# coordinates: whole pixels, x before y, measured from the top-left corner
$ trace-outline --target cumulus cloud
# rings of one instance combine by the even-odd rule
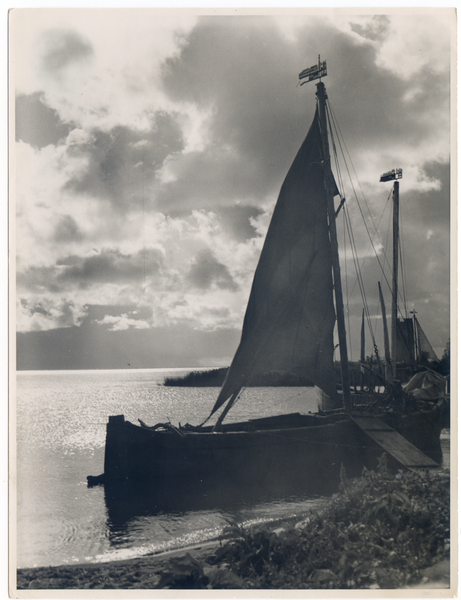
[[[82,237],[82,234],[76,221],[71,215],[62,215],[59,220],[56,226],[53,237],[56,242],[77,241],[81,241]]]
[[[117,250],[110,249],[99,252],[88,257],[76,256],[67,256],[57,260],[54,265],[43,267],[31,267],[24,272],[18,272],[18,288],[37,291],[47,289],[53,292],[74,287],[84,289],[97,284],[138,282],[144,277],[153,278],[161,269],[163,258],[160,252],[154,249],[150,249],[140,252],[133,256],[124,254]]]
[[[191,284],[195,287],[206,290],[214,284],[221,289],[237,290],[238,287],[229,272],[228,268],[217,260],[210,249],[205,249],[196,257],[191,266],[187,277]]]
[[[90,41],[84,36],[72,29],[53,29],[43,32],[36,43],[35,52],[35,61],[39,72],[44,76],[60,86],[75,86],[76,81],[87,77],[86,69],[94,55],[93,47]]]
[[[20,94],[15,101],[15,129],[16,141],[20,140],[37,148],[41,148],[51,144],[55,145],[67,137],[72,128],[72,126],[61,121],[59,114],[56,110],[49,108],[44,101],[44,93],[36,92],[30,95]]]
[[[373,42],[384,43],[389,34],[390,24],[390,18],[386,15],[374,15],[365,17],[352,19],[349,24],[352,31],[355,32],[362,37]]]
[[[42,69],[47,72],[52,73],[60,73],[69,65],[74,63],[88,60],[93,54],[93,49],[91,43],[86,39],[73,30],[63,30],[55,29],[43,33],[38,43],[38,60]]]
[[[120,331],[127,330],[131,328],[136,329],[149,329],[150,327],[149,323],[143,320],[131,318],[126,314],[123,314],[119,316],[113,316],[107,315],[101,320],[95,322],[102,325],[109,325],[109,331]]]
[[[252,276],[279,189],[310,124],[315,108],[315,85],[297,86],[297,73],[316,61],[318,52],[328,61],[327,87],[334,121],[339,125],[360,182],[343,180],[352,226],[363,225],[353,194],[358,191],[367,223],[380,223],[374,241],[381,256],[386,246],[386,221],[381,216],[389,192],[379,181],[380,174],[396,166],[404,168],[401,202],[407,248],[411,248],[408,266],[410,298],[420,298],[432,312],[444,313],[438,326],[446,336],[448,299],[439,290],[447,290],[449,239],[449,18],[422,11],[417,20],[404,11],[385,14],[351,14],[339,11],[325,16],[267,17],[163,17],[143,11],[126,11],[126,21],[111,12],[68,12],[59,17],[51,10],[23,23],[22,60],[17,61],[16,179],[18,294],[21,299],[21,331],[81,323],[89,305],[105,310],[90,322],[114,330],[180,325],[206,330],[240,327]],[[368,235],[354,234],[361,260],[370,255]],[[374,300],[378,272],[366,263],[367,279]],[[133,314],[150,306],[149,318]]]
[[[41,298],[35,302],[25,299],[20,299],[17,304],[16,313],[17,331],[37,331],[48,330],[58,328],[67,328],[80,325],[86,315],[86,311],[85,307],[76,305],[72,299],[60,298],[57,303],[53,299],[45,298]]]
[[[400,77],[410,79],[416,74],[421,75],[423,71],[432,74],[443,73],[447,74],[449,70],[447,62],[438,60],[437,56],[448,56],[450,52],[450,44],[452,32],[454,25],[448,13],[437,12],[429,10],[419,14],[409,13],[404,17],[397,15],[391,15],[386,18],[386,34],[382,39],[377,58],[378,65],[390,70]]]
[[[185,99],[205,111],[213,108],[207,130],[208,144],[203,150],[178,157],[169,167],[172,174],[171,182],[160,191],[161,205],[175,205],[183,202],[222,205],[236,199],[248,205],[259,205],[279,185],[298,142],[302,141],[298,125],[302,117],[300,104],[292,99],[293,79],[286,66],[296,60],[291,44],[284,42],[272,19],[202,19],[191,36],[184,40],[179,55],[165,62],[163,74],[165,89],[172,100]],[[278,80],[276,94],[270,83]],[[291,99],[290,111],[285,110]],[[270,65],[269,70],[262,65]]]
[[[85,167],[66,182],[66,189],[80,195],[90,195],[97,198],[108,199],[114,207],[124,211],[130,211],[134,207],[139,210],[140,204],[150,196],[153,184],[166,159],[183,148],[182,134],[174,115],[158,111],[152,118],[151,128],[146,131],[137,131],[124,126],[118,126],[107,132],[97,130],[91,131],[87,138],[68,146],[67,151],[71,159],[79,159],[84,161]]]
[[[202,322],[207,329],[241,326],[243,309],[260,247],[259,238],[244,238],[236,242],[229,234],[230,230],[216,214],[196,211],[191,215],[175,219],[170,217],[156,218],[146,230],[149,234],[145,246],[140,239],[134,252],[123,252],[117,248],[91,248],[87,254],[64,254],[51,264],[30,266],[17,272],[17,288],[19,298],[36,304],[43,298],[58,304],[62,295],[72,295],[76,305],[104,305],[107,312],[111,307],[128,305],[143,312],[147,306],[151,307],[152,322],[159,326],[168,326],[182,322],[199,329]],[[102,323],[104,315],[98,315],[94,322]],[[111,316],[119,316],[120,310],[114,314],[105,312]]]

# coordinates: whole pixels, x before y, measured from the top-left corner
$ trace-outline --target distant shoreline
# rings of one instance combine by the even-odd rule
[[[164,386],[193,387],[221,387],[227,374],[229,367],[221,367],[219,368],[192,370],[185,375],[174,377],[166,377],[164,381]],[[245,387],[314,387],[315,383],[308,379],[307,377],[290,372],[282,371],[271,371],[264,373],[256,374],[251,381],[245,384]],[[376,365],[373,365],[373,371],[370,369],[363,371],[359,362],[350,361],[349,366],[349,370],[351,381],[351,385],[355,386],[372,385],[381,385],[382,378],[376,373],[377,369]],[[335,362],[335,377],[338,385],[341,381],[340,364]]]
[[[175,377],[165,377],[164,386],[187,387],[222,387],[229,368],[224,367],[209,370],[197,371],[192,371],[186,375]],[[313,387],[314,383],[304,377],[298,376],[292,373],[272,372],[255,376],[248,385],[250,387]]]

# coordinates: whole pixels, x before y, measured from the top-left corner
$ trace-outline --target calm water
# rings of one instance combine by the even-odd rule
[[[105,430],[108,415],[122,414],[136,424],[139,417],[149,424],[165,421],[199,424],[207,417],[217,396],[218,388],[174,388],[161,385],[166,374],[187,374],[188,370],[149,370],[19,372],[17,379],[17,567],[43,566],[124,559],[216,538],[231,521],[240,524],[261,523],[304,513],[321,505],[324,501],[318,490],[307,495],[278,499],[269,498],[252,500],[241,498],[207,505],[195,498],[180,499],[160,506],[148,499],[130,496],[115,506],[105,496],[104,487],[87,488],[86,476],[103,473]],[[312,388],[253,388],[242,397],[226,418],[230,421],[298,411],[302,413],[317,410],[317,398]],[[445,466],[449,464],[449,433],[445,430],[442,436]]]
[[[103,486],[87,489],[86,475],[97,475],[103,472],[105,429],[108,415],[122,414],[136,424],[138,417],[149,424],[170,419],[173,424],[186,423],[198,424],[208,416],[218,393],[217,388],[179,388],[162,386],[163,378],[173,371],[150,369],[146,370],[18,372],[17,380],[17,567],[44,566],[83,562],[97,562],[135,557],[152,552],[204,541],[216,537],[232,521],[242,524],[262,522],[305,512],[323,502],[319,495],[231,503],[224,508],[200,506],[124,506],[122,511],[111,510],[105,498]],[[246,401],[244,395],[228,416],[229,421],[281,413],[316,411],[317,401],[314,390],[303,388],[255,388],[250,391],[253,402]],[[188,369],[174,370],[176,374],[188,373]]]

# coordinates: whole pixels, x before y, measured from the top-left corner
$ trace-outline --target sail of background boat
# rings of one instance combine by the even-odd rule
[[[400,320],[398,326],[397,349],[397,360],[402,363],[413,366],[418,365],[433,365],[439,360],[433,349],[416,316],[414,314],[413,318],[405,318]]]

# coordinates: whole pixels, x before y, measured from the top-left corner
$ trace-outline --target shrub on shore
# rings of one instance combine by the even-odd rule
[[[196,387],[221,387],[223,383],[229,367],[220,368],[204,371],[194,371],[182,376],[174,376],[166,377],[164,381],[165,386]]]

